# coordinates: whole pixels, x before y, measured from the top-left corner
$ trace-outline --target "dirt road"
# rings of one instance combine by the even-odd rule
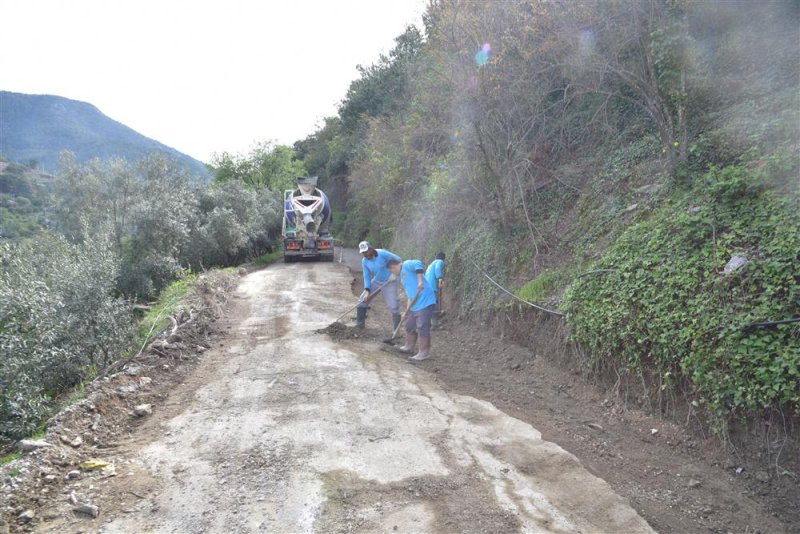
[[[117,460],[116,492],[136,495],[130,506],[104,511],[100,532],[515,532],[649,532],[651,528],[606,483],[587,472],[572,455],[541,439],[539,431],[475,398],[445,393],[426,373],[372,343],[335,341],[314,331],[326,326],[352,301],[349,270],[338,264],[276,265],[242,278],[229,336],[205,358],[190,378],[173,391]]]

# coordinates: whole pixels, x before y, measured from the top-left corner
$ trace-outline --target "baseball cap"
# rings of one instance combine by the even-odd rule
[[[370,247],[370,246],[369,242],[365,241],[363,241],[358,244],[359,253],[363,253],[367,251]]]

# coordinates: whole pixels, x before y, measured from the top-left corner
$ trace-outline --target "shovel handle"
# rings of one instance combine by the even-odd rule
[[[401,327],[407,318],[410,312],[412,307],[418,299],[422,291],[418,291],[414,297],[409,303],[397,326],[394,330],[391,338],[389,339],[394,339],[397,335]]]
[[[371,291],[368,297],[365,298],[366,289],[362,292],[356,304],[349,308],[338,317],[334,322],[337,322],[343,317],[362,304],[367,303],[385,287],[392,279],[390,279],[378,286],[374,292]]]

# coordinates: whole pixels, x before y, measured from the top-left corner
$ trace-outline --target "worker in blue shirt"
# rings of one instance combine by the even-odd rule
[[[400,262],[401,258],[395,254],[385,249],[375,249],[366,241],[362,241],[359,245],[359,251],[362,255],[362,266],[365,295],[361,304],[357,307],[356,328],[364,328],[370,299],[380,290],[384,300],[392,315],[393,325],[393,331],[401,321],[399,309],[397,280],[387,268],[387,262],[392,260]]]
[[[442,290],[444,283],[443,279],[445,264],[445,252],[436,252],[435,259],[427,268],[425,273],[425,277],[435,292],[436,296],[436,305],[435,312],[432,318],[433,325],[436,326],[438,319],[443,315],[442,306]]]
[[[389,270],[398,277],[409,301],[409,310],[405,325],[405,344],[398,350],[412,355],[415,345],[418,345],[417,353],[410,357],[409,361],[418,362],[430,359],[431,335],[431,319],[436,303],[436,297],[433,289],[424,276],[425,271],[423,263],[419,260],[409,260],[403,261],[391,260],[387,263]]]

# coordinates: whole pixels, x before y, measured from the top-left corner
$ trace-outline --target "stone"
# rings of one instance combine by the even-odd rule
[[[60,517],[60,513],[56,510],[51,509],[45,512],[44,511],[43,518],[46,520],[51,521],[56,519]]]
[[[19,449],[24,452],[28,452],[52,446],[51,444],[43,440],[28,440],[27,439],[19,441]]]
[[[73,507],[74,512],[88,515],[92,517],[98,517],[99,513],[99,509],[97,506],[90,504],[84,504],[80,503]]]
[[[152,414],[152,404],[142,404],[134,407],[134,414],[138,417],[142,417],[147,416]]]
[[[638,203],[634,203],[625,208],[626,209],[622,212],[625,213],[629,213],[636,210],[638,207]]]
[[[687,484],[688,488],[696,488],[700,486],[702,482],[698,480],[691,477]]]
[[[23,523],[27,523],[34,519],[35,515],[35,511],[29,509],[22,512],[22,513],[17,516],[17,520]]]
[[[762,482],[768,482],[771,478],[768,472],[764,471],[756,471],[753,476],[757,481]]]
[[[724,268],[723,271],[724,274],[729,275],[740,269],[749,263],[746,257],[742,255],[733,255],[729,261]]]
[[[80,471],[76,470],[74,470],[67,473],[66,478],[70,480],[72,480],[80,478]]]
[[[79,436],[72,440],[69,444],[70,446],[74,448],[78,448],[82,445],[83,441],[81,437]]]

